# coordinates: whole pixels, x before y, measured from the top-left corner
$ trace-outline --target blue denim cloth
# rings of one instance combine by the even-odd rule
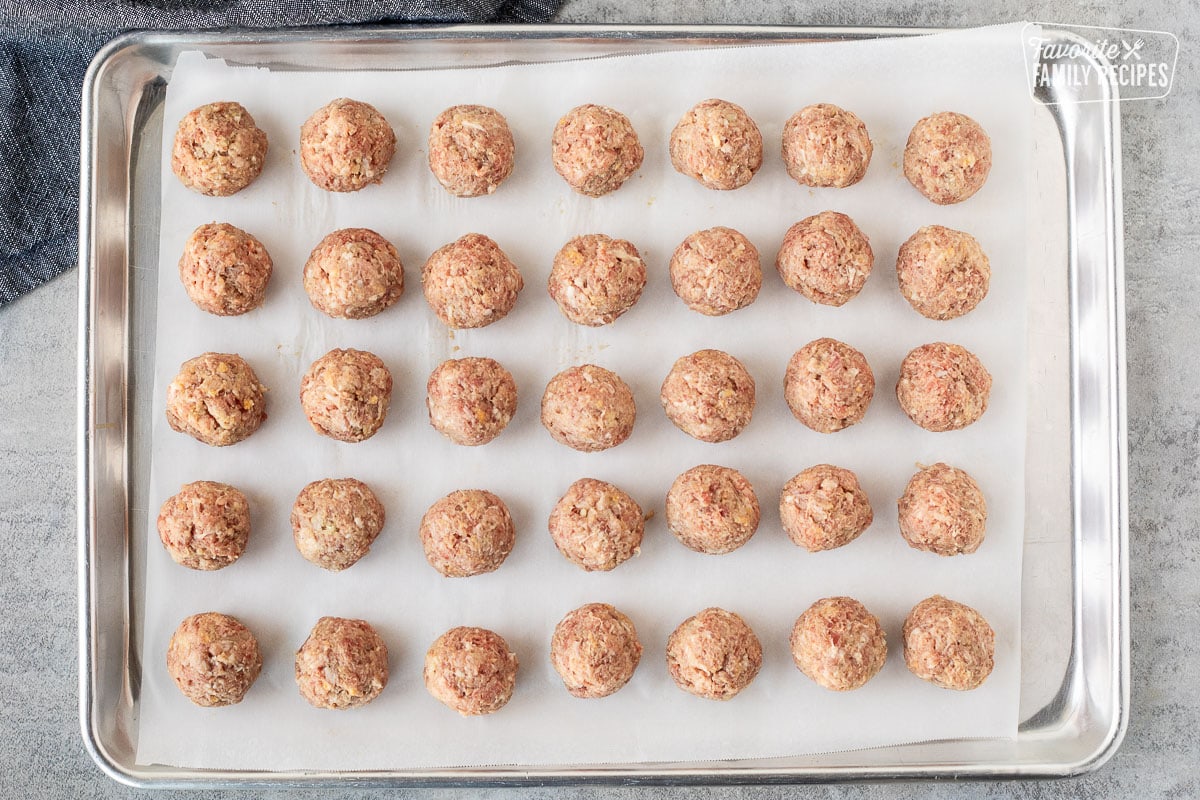
[[[89,62],[101,46],[121,32],[134,29],[185,29],[233,26],[246,27],[310,26],[374,22],[544,22],[551,18],[563,0],[238,0],[0,0],[0,306],[76,265],[81,84]]]

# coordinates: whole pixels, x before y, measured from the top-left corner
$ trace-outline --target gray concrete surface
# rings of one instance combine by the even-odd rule
[[[1200,494],[1196,491],[1200,462],[1200,351],[1200,271],[1195,267],[1200,238],[1199,90],[1193,42],[1200,29],[1200,13],[1194,4],[1152,0],[1118,9],[1094,0],[1023,3],[1012,0],[961,0],[950,10],[913,2],[736,0],[700,5],[683,0],[637,3],[608,0],[573,0],[562,10],[561,22],[731,22],[805,24],[974,25],[1022,18],[1174,31],[1183,42],[1173,93],[1166,100],[1125,104],[1123,120],[1128,329],[1133,711],[1126,743],[1112,761],[1094,774],[1070,781],[1047,782],[737,789],[554,789],[476,792],[463,790],[388,793],[403,797],[666,798],[862,798],[866,800],[914,796],[945,798],[1142,797],[1191,798],[1200,796],[1200,693],[1200,646],[1195,635],[1200,629]],[[0,311],[0,698],[0,798],[134,797],[143,794],[114,784],[92,765],[76,732],[74,407],[76,275],[70,273]],[[294,792],[297,797],[350,798],[362,792]],[[186,796],[230,797],[235,794],[182,793]]]

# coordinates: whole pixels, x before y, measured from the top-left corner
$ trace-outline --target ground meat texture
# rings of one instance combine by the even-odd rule
[[[939,595],[934,595],[918,603],[907,616],[903,629],[905,663],[913,674],[942,688],[957,690],[971,690],[981,685],[993,670],[995,632],[981,614],[972,608]]]
[[[856,115],[835,105],[822,103],[808,106],[795,113],[785,124],[782,139],[782,157],[789,175],[800,184],[808,186],[842,188],[858,183],[865,175],[871,159],[873,147],[865,125]]]
[[[370,104],[346,98],[338,98],[316,111],[301,127],[300,142],[300,160],[305,173],[318,188],[333,192],[352,192],[381,181],[395,153],[396,139],[393,129],[381,113]]]
[[[471,233],[439,249],[430,256],[422,269],[422,285],[427,302],[440,320],[450,328],[480,328],[502,319],[511,311],[523,286],[523,279],[518,269],[493,240],[481,234]]]
[[[209,352],[184,362],[167,389],[166,416],[169,426],[175,431],[188,434],[200,442],[214,446],[234,445],[252,435],[266,418],[265,387],[259,381],[251,366],[238,355]]]
[[[638,666],[643,650],[631,619],[611,605],[600,603],[591,603],[569,612],[557,625],[552,636],[550,652],[551,663],[571,695],[581,698],[599,698],[613,694],[628,683]]]
[[[838,212],[825,211],[795,223],[786,233],[776,260],[776,268],[786,285],[817,304],[839,307],[859,294],[873,268],[873,252],[867,238],[849,216]]]
[[[180,565],[197,570],[218,570],[231,564],[244,554],[251,528],[248,502],[244,494],[232,486],[210,481],[196,481],[182,486],[180,492],[164,502],[157,519],[157,528],[162,543],[173,560]]]
[[[637,249],[632,243],[600,234],[590,234],[573,238],[562,247],[555,257],[548,281],[548,292],[567,318],[577,324],[596,327],[611,323],[631,308],[640,298],[646,282],[646,267]]]
[[[827,464],[821,464],[802,471],[785,484],[780,499],[780,515],[784,530],[795,544],[813,553],[842,547],[857,538],[873,522],[873,512],[867,496],[860,486],[857,477],[852,471]]]
[[[724,442],[737,436],[750,422],[755,404],[755,382],[742,363],[723,351],[706,349],[678,359],[665,379],[660,390],[660,401],[668,417],[678,428],[694,438],[711,443]]]
[[[599,197],[614,191],[626,182],[641,166],[644,156],[643,148],[629,119],[618,111],[604,106],[586,104],[574,108],[559,120],[554,130],[552,140],[552,159],[555,170],[576,192],[591,197]]]
[[[938,320],[947,320],[960,317],[974,309],[987,294],[990,280],[990,262],[975,238],[969,234],[934,224],[921,228],[900,247],[896,268],[901,293],[914,309],[927,318]]]
[[[707,188],[719,190],[734,190],[748,183],[760,168],[763,160],[763,145],[761,133],[756,124],[740,106],[720,99],[710,99],[701,102],[684,114],[671,132],[669,150],[672,164],[677,171],[698,181]]]
[[[669,675],[680,688],[699,697],[715,700],[729,700],[748,686],[762,667],[762,649],[760,641],[746,622],[737,614],[718,608],[708,608],[681,623],[668,638],[666,658]]]
[[[385,523],[385,509],[374,493],[365,483],[353,478],[318,480],[307,485],[297,496],[291,512],[291,523],[296,548],[306,560],[327,570],[336,572],[349,568],[366,555]]]
[[[959,345],[936,342],[914,348],[903,360],[896,389],[897,398],[903,410],[919,427],[936,432],[962,429],[977,421],[987,409],[993,378],[974,354]]]
[[[433,427],[456,444],[468,446],[484,445],[497,437],[511,421],[517,406],[517,388],[512,375],[494,359],[473,357],[446,361],[434,370],[427,383],[427,405],[430,421]]]
[[[985,536],[987,509],[985,498],[977,483],[963,470],[941,463],[923,468],[912,477],[898,503],[900,533],[911,547],[944,556],[973,553],[979,548]]]
[[[437,116],[431,126],[428,139],[428,159],[430,168],[437,180],[449,193],[458,197],[473,197],[492,194],[513,171],[515,150],[514,140],[505,117],[493,108],[480,105],[458,105],[446,109]]]
[[[821,433],[832,433],[861,422],[874,396],[875,382],[870,366],[861,352],[845,343],[829,338],[822,338],[809,343],[796,352],[789,361],[785,374],[784,390],[787,403],[795,418],[811,429]]]
[[[212,196],[229,196],[243,189],[259,177],[263,169],[268,148],[267,137],[244,107],[237,102],[214,102],[196,108],[183,117],[177,129],[172,150],[171,169],[185,186],[201,194]]]
[[[457,490],[438,500],[427,511],[420,522],[419,533],[427,561],[445,577],[467,577],[495,571],[512,551],[515,541],[515,529],[510,513],[501,499],[493,493],[482,490]]]
[[[585,477],[573,483],[555,505],[549,518],[548,528],[555,545],[567,559],[587,571],[610,571],[639,553],[645,529],[645,516],[641,508],[631,496],[611,483]]]
[[[446,632],[435,641],[426,654],[423,673],[426,688],[435,699],[464,716],[475,716],[494,713],[508,703],[514,691],[519,662],[503,637],[493,631],[476,627],[456,627]]]
[[[166,659],[168,672],[183,694],[196,705],[207,707],[226,706],[239,703],[260,674],[263,662],[257,639],[238,619],[221,613],[207,612],[187,617],[178,627],[170,639]]]
[[[674,252],[669,265],[670,277],[674,291],[690,309],[709,316],[720,316],[745,307],[756,299],[761,288],[763,278],[759,253],[752,243],[738,231],[725,227],[716,227],[694,233],[684,240]]]
[[[262,306],[273,267],[271,258],[261,242],[245,231],[226,223],[212,223],[199,226],[189,237],[178,265],[180,279],[189,297],[196,306],[209,313],[221,316],[233,316],[245,313]]]
[[[831,597],[816,601],[796,620],[790,636],[791,653],[795,664],[801,672],[823,687],[835,691],[848,691],[862,687],[880,671],[886,659],[887,649],[885,633],[877,618],[858,601],[848,597]]]
[[[329,233],[312,251],[303,269],[304,288],[314,308],[331,317],[345,319],[362,319],[374,316],[396,303],[404,292],[403,267],[396,248],[380,234],[366,228],[348,228]]]
[[[736,469],[715,465],[701,465],[685,471],[675,479],[666,496],[666,518],[668,529],[682,543],[693,551],[706,554],[722,554],[731,552],[743,546],[756,533],[761,517],[759,502],[751,483]]]
[[[541,404],[541,421],[556,441],[581,452],[597,452],[619,445],[629,438],[633,430],[636,418],[636,408],[632,391],[615,373],[598,366],[590,364],[569,368],[555,375],[547,385]]]
[[[992,165],[992,156],[990,138],[976,121],[965,115],[952,112],[941,112],[921,119],[914,126],[908,138],[903,157],[904,174],[912,185],[935,204],[943,205],[961,202],[971,197],[984,185]]]
[[[383,424],[389,407],[393,383],[392,377],[384,362],[372,353],[351,349],[335,349],[313,362],[301,380],[300,393],[301,404],[312,427],[318,433],[343,442],[361,442],[373,436]]]
[[[300,694],[312,705],[318,708],[338,710],[364,706],[380,695],[388,681],[388,649],[376,630],[367,621],[326,616],[319,619],[296,654],[295,675]]]

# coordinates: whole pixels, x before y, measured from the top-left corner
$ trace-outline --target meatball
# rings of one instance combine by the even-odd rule
[[[671,485],[666,498],[666,518],[668,529],[682,543],[693,551],[706,554],[722,554],[731,552],[743,546],[756,533],[761,515],[758,499],[750,482],[739,471],[726,467],[706,464],[691,468],[677,477]]]
[[[614,447],[624,442],[631,435],[636,419],[636,408],[632,391],[615,373],[595,365],[588,364],[564,370],[553,377],[546,387],[541,404],[541,421],[556,441],[581,452],[595,452]]]
[[[581,698],[599,698],[613,694],[628,683],[639,664],[643,649],[638,639],[636,629],[630,618],[612,606],[604,603],[591,603],[569,612],[556,626],[551,640],[550,661],[571,695]]]
[[[874,396],[875,382],[870,366],[861,352],[842,342],[829,338],[822,338],[809,343],[796,352],[789,361],[785,374],[784,392],[787,403],[795,418],[814,431],[821,433],[832,433],[861,422]]]
[[[985,183],[993,162],[989,136],[976,121],[965,115],[952,112],[941,112],[921,119],[914,126],[908,138],[903,157],[904,175],[914,187],[935,204],[943,205],[961,202],[973,196]]]
[[[250,113],[237,102],[214,102],[196,108],[183,117],[178,126],[172,150],[171,167],[184,186],[203,195],[214,196],[229,196],[245,188],[259,177],[263,169],[268,148],[267,136],[256,124]]]
[[[982,615],[973,608],[935,594],[919,603],[909,613],[903,627],[905,663],[913,674],[942,688],[957,690],[975,689],[985,681],[994,666],[994,631]]]
[[[424,515],[420,523],[419,534],[428,563],[445,577],[467,577],[495,571],[512,551],[515,541],[515,529],[510,513],[501,499],[491,492],[480,490],[457,490],[435,502]]]
[[[220,613],[208,612],[191,616],[182,621],[170,639],[166,659],[168,672],[183,694],[196,705],[207,707],[226,706],[239,703],[260,674],[263,662],[257,639],[237,618]]]
[[[188,239],[178,265],[180,279],[188,296],[197,307],[211,314],[222,316],[242,315],[263,305],[273,267],[271,257],[261,242],[247,232],[227,223],[211,223],[197,227]]]
[[[900,532],[911,547],[944,556],[974,553],[982,543],[985,535],[987,511],[985,499],[977,483],[963,470],[941,463],[928,467],[924,467],[911,478],[898,502]]]
[[[435,641],[426,654],[423,673],[426,688],[435,699],[464,716],[485,715],[497,711],[509,702],[513,694],[519,663],[516,655],[500,635],[490,630],[474,627],[456,627],[446,632]]]
[[[896,394],[902,409],[919,427],[936,432],[962,429],[977,421],[987,409],[993,378],[974,354],[959,345],[936,342],[917,347],[908,353],[901,365]]]
[[[363,228],[348,228],[329,233],[312,251],[303,269],[303,284],[312,306],[330,317],[345,319],[362,319],[374,316],[396,303],[404,292],[403,266],[395,247],[375,231]]]
[[[395,153],[396,139],[394,131],[382,114],[370,104],[346,98],[338,98],[316,111],[301,127],[300,144],[300,157],[302,168],[316,187],[333,192],[352,192],[381,181]]]
[[[385,508],[369,487],[356,478],[318,480],[305,486],[296,498],[290,517],[295,544],[301,555],[310,562],[327,570],[337,572],[350,567],[366,555],[385,523]]]
[[[751,420],[755,404],[755,382],[740,361],[723,351],[706,349],[678,359],[663,382],[660,393],[660,401],[668,417],[678,428],[694,438],[711,443],[724,442],[737,436]]]
[[[718,190],[733,190],[747,184],[761,167],[763,160],[763,145],[761,133],[756,124],[739,105],[719,99],[710,99],[701,102],[684,114],[671,132],[669,146],[669,151],[672,164],[677,171],[698,181],[707,188]]]
[[[315,361],[301,379],[300,400],[307,418],[316,432],[339,441],[352,443],[364,441],[374,435],[383,424],[389,407],[393,383],[392,375],[382,360],[372,353],[351,349],[334,349]]]
[[[157,529],[163,545],[173,560],[180,565],[197,570],[218,570],[231,564],[244,554],[251,528],[248,502],[244,494],[232,486],[210,481],[196,481],[182,486],[179,493],[164,501],[157,519]]]
[[[914,309],[927,318],[938,320],[948,320],[963,316],[975,308],[987,294],[990,280],[990,263],[976,239],[971,234],[936,225],[919,228],[900,248],[897,259],[896,270],[901,293]]]
[[[470,233],[434,252],[424,264],[421,280],[426,300],[439,319],[450,328],[480,328],[500,320],[511,311],[524,284],[520,271],[493,240],[481,234]]]
[[[552,140],[552,159],[555,170],[573,190],[588,197],[599,197],[617,190],[640,168],[645,154],[629,118],[617,111],[605,106],[586,104],[574,108],[559,120],[554,130]]]
[[[763,279],[759,252],[747,238],[736,230],[725,227],[715,227],[691,234],[675,250],[669,264],[670,277],[674,291],[690,309],[709,316],[724,315],[748,306],[757,298]]]
[[[822,103],[805,107],[788,119],[784,127],[782,139],[782,157],[789,175],[800,184],[808,186],[842,188],[858,183],[865,175],[871,159],[873,148],[866,126],[856,115],[835,105]]]
[[[325,616],[319,619],[296,654],[295,675],[300,694],[312,705],[318,708],[338,710],[364,706],[380,695],[388,681],[388,649],[376,630],[364,620]]]
[[[838,212],[825,211],[795,223],[786,233],[776,260],[777,270],[787,286],[818,304],[840,307],[859,294],[873,268],[873,252],[867,238],[849,216]]]
[[[166,416],[169,426],[175,431],[188,434],[202,443],[214,446],[234,445],[252,435],[266,418],[265,389],[248,363],[238,355],[209,352],[184,362],[167,389]]]
[[[492,194],[512,172],[514,166],[515,148],[513,137],[505,117],[493,108],[480,105],[458,105],[446,109],[437,116],[431,126],[428,139],[428,159],[430,168],[437,180],[449,193],[458,197],[473,197]]]
[[[821,464],[807,469],[790,479],[784,487],[780,499],[780,515],[784,530],[793,542],[812,553],[842,547],[857,538],[873,522],[873,512],[867,496],[860,486],[856,475],[852,471],[827,464]]]
[[[585,477],[574,482],[556,504],[549,518],[548,528],[555,545],[568,560],[587,571],[610,571],[639,553],[645,529],[645,516],[640,506],[631,496],[611,483]]]
[[[791,651],[794,662],[799,670],[824,688],[836,691],[847,691],[860,688],[878,673],[886,660],[887,648],[885,633],[877,618],[858,601],[849,597],[831,597],[816,601],[796,620],[790,636]]]
[[[715,700],[728,700],[746,688],[759,672],[763,657],[761,643],[753,631],[739,615],[716,607],[706,609],[681,623],[668,638],[666,656],[669,675],[680,688],[699,697]]]
[[[517,406],[517,389],[513,376],[493,358],[472,358],[445,361],[432,372],[427,384],[427,406],[431,424],[439,432],[456,444],[468,446],[483,445],[495,439],[511,421]]]
[[[646,282],[646,267],[637,249],[632,243],[600,234],[590,234],[573,238],[564,245],[556,255],[548,281],[548,292],[565,316],[574,323],[591,327],[596,327],[611,323],[631,308],[640,298]]]

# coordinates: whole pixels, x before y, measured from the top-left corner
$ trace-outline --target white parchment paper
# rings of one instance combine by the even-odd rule
[[[273,769],[390,769],[461,765],[631,762],[768,757],[957,737],[1013,737],[1017,725],[1025,430],[1025,209],[1030,116],[1017,25],[920,38],[676,52],[556,64],[434,71],[306,73],[230,67],[192,52],[180,57],[166,99],[151,508],[193,479],[219,480],[240,487],[252,501],[253,534],[245,557],[220,573],[197,573],[174,565],[149,529],[138,762],[194,767]],[[241,353],[269,387],[267,422],[251,439],[230,448],[209,448],[169,429],[163,417],[164,389],[184,360],[208,350]],[[310,308],[299,277],[308,252],[328,232],[347,225],[372,227],[396,243],[406,266],[407,294],[373,321],[332,321]],[[522,270],[527,284],[512,314],[488,328],[449,334],[428,309],[420,293],[419,268],[431,251],[471,230],[493,236]],[[330,195],[309,184],[296,157],[299,126],[312,111],[338,95],[363,99],[380,109],[398,132],[398,154],[383,184],[349,195]],[[183,188],[168,168],[171,134],[188,109],[221,98],[249,107],[272,144],[263,178],[233,198],[203,198]],[[293,684],[293,653],[320,615],[360,616],[375,624],[391,650],[391,681],[379,700],[360,710],[333,712],[309,708]],[[555,252],[570,236],[591,231],[629,239],[642,250],[651,274],[641,303],[611,326],[586,330],[563,319],[543,288]],[[791,623],[811,602],[834,593],[855,596],[883,620],[892,652],[879,676],[856,693],[828,693],[794,669],[787,646]],[[239,707],[197,709],[176,690],[165,669],[166,642],[183,617],[208,609],[237,615],[256,633],[265,655],[264,673]],[[921,225],[936,223],[973,232],[992,260],[991,293],[977,310],[961,320],[934,323],[915,314],[895,287],[894,260],[899,244]],[[586,475],[614,481],[652,513],[641,555],[609,574],[586,574],[558,555],[544,527],[551,507],[570,482]],[[936,591],[978,608],[996,629],[996,670],[978,691],[943,691],[911,676],[902,661],[900,628],[910,606]],[[351,446],[320,437],[306,424],[297,397],[299,378],[311,362],[334,346],[374,350],[394,372],[395,391],[387,423],[374,439]],[[816,306],[784,286],[771,266],[787,226],[824,208],[848,212],[871,238],[876,266],[861,296],[839,309]],[[669,424],[656,400],[660,383],[677,356],[714,346],[741,358],[759,384],[755,419],[738,439],[716,446],[692,440]],[[177,255],[197,224],[226,220],[255,234],[273,255],[275,271],[264,308],[240,318],[213,318],[190,304],[176,276]],[[664,641],[679,621],[712,604],[741,613],[764,642],[764,666],[755,683],[729,703],[706,702],[676,689],[664,667]],[[301,559],[292,544],[288,515],[297,491],[312,479],[355,475],[372,486],[387,506],[388,523],[369,555],[345,573],[329,574]],[[705,557],[685,549],[667,532],[661,508],[674,476],[701,462],[734,466],[751,478],[763,507],[762,526],[748,545],[730,555]],[[463,580],[444,579],[426,564],[416,532],[421,514],[437,497],[466,486],[492,489],[507,501],[519,529],[516,549],[498,572]],[[911,550],[898,535],[894,502],[918,464],[943,460],[977,477],[990,503],[988,539],[975,555],[947,559]],[[564,612],[590,601],[611,602],[634,618],[646,653],[629,686],[605,700],[570,698],[547,661],[551,631]],[[505,636],[521,660],[513,702],[489,718],[464,719],[434,701],[421,685],[422,654],[441,631],[462,624],[490,627]],[[864,351],[877,377],[877,395],[863,423],[832,436],[813,433],[791,418],[781,393],[785,363],[796,349],[820,335],[840,338]],[[456,103],[492,104],[507,116],[517,141],[516,171],[493,197],[455,200],[437,185],[424,161],[427,126],[439,110]],[[977,353],[996,379],[989,411],[964,431],[933,434],[904,417],[893,391],[901,359],[910,348],[937,339],[958,342]],[[635,390],[639,420],[630,441],[602,454],[579,454],[553,442],[537,420],[540,394],[555,371],[585,361],[615,369]],[[766,144],[766,165],[746,188],[722,194],[673,172],[665,150],[670,129],[686,108],[710,96],[737,101],[760,124]],[[480,448],[456,447],[432,431],[423,408],[425,379],[442,359],[492,355],[513,371],[521,394],[517,418],[495,442]],[[647,150],[642,170],[614,195],[592,200],[571,193],[550,166],[550,134],[560,114],[585,101],[612,105],[630,116]],[[755,242],[764,257],[765,283],[757,303],[715,320],[688,311],[671,291],[666,261],[686,234],[715,225],[735,226]],[[910,188],[899,169],[906,136],[916,119],[939,110],[962,110],[991,134],[995,165],[986,186],[966,204],[938,208]],[[876,147],[865,181],[845,190],[808,190],[788,179],[777,151],[782,125],[793,111],[812,102],[835,102],[864,118]],[[836,551],[808,555],[779,530],[780,487],[796,472],[822,461],[856,470],[874,506],[875,523],[857,542]]]

